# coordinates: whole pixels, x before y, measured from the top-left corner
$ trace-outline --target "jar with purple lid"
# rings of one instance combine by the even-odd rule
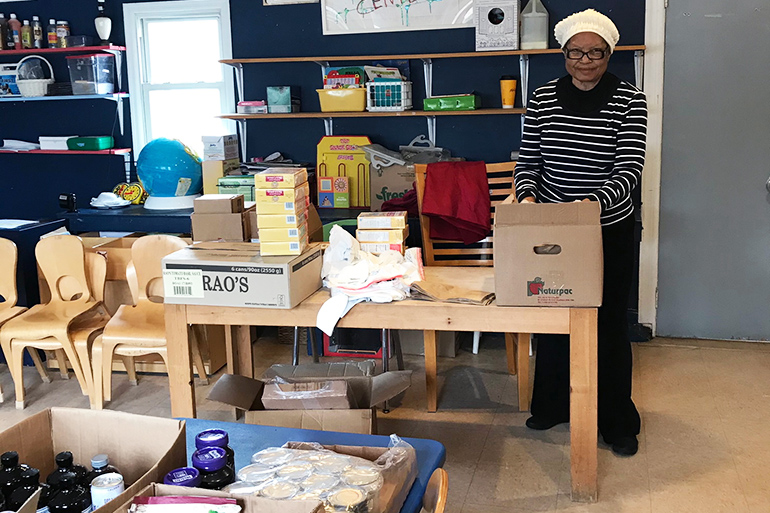
[[[227,464],[234,473],[235,469],[234,452],[229,446],[229,436],[226,431],[219,429],[209,429],[199,433],[195,439],[195,445],[197,450],[203,449],[207,447],[219,447],[225,450],[227,454]]]
[[[197,488],[201,486],[201,477],[200,473],[196,468],[188,467],[182,467],[184,468],[179,468],[172,471],[167,474],[164,479],[164,484],[169,485]]]
[[[219,490],[223,488],[234,481],[235,473],[227,464],[227,453],[222,447],[207,447],[206,448],[197,450],[192,456],[192,462],[194,467],[199,470],[201,477],[201,488]]]

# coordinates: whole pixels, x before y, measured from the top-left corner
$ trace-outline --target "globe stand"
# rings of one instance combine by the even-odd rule
[[[154,196],[150,195],[147,199],[144,205],[144,208],[150,210],[170,210],[193,209],[194,203],[194,199],[200,197],[200,193],[195,195],[167,197]]]

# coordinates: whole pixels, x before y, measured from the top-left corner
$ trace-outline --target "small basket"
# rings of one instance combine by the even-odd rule
[[[412,108],[412,82],[397,80],[392,81],[371,81],[366,83],[367,93],[367,110],[372,112],[381,111],[404,111]]]
[[[366,104],[366,91],[362,88],[349,88],[345,89],[317,89],[319,97],[320,107],[322,112],[361,112],[365,110]]]
[[[29,79],[25,80],[18,77],[16,82],[20,92],[23,97],[34,97],[45,96],[47,93],[49,85],[55,82],[53,69],[49,61],[43,57],[38,55],[30,55],[21,59],[17,65],[17,72],[21,69],[22,63],[26,60],[35,58],[44,61],[50,70],[51,78],[45,79]]]

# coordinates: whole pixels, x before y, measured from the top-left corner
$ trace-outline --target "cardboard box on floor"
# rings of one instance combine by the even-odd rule
[[[374,406],[394,397],[408,388],[411,383],[411,371],[394,371],[375,376],[309,377],[293,377],[291,381],[307,383],[315,383],[333,380],[346,382],[345,402],[349,405],[353,405],[353,409],[333,409],[267,410],[262,402],[265,391],[265,381],[252,379],[236,375],[223,375],[212,389],[208,398],[245,411],[245,423],[252,424],[318,430],[371,434],[376,432],[376,414]],[[314,405],[318,408],[335,407],[339,406],[342,399],[341,395],[317,400]]]
[[[161,481],[168,471],[187,465],[185,426],[183,421],[150,417],[117,412],[62,408],[51,408],[27,418],[0,433],[0,453],[17,450],[21,462],[39,469],[42,480],[55,469],[55,455],[63,451],[72,451],[76,463],[87,465],[93,455],[103,453],[108,454],[111,463],[120,469],[126,484],[126,490],[113,501],[95,510],[101,513],[112,513],[118,506],[154,481]]]
[[[600,222],[600,205],[595,202],[580,202],[561,204],[518,204],[510,197],[496,207],[494,230],[494,262],[496,305],[504,306],[596,307],[601,305],[603,278],[602,232]]]
[[[214,497],[234,498],[241,507],[241,513],[324,513],[324,508],[319,501],[296,500],[280,501],[267,499],[253,495],[232,495],[224,491],[172,486],[161,484],[153,483],[140,490],[134,495],[142,497],[179,496]],[[128,513],[132,504],[133,496],[126,501],[122,501],[115,509],[115,513]]]

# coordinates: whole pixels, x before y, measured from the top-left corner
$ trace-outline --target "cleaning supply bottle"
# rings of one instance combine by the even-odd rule
[[[521,37],[521,50],[538,49],[547,49],[549,40],[549,17],[548,12],[543,5],[541,0],[530,0],[522,12]]]
[[[78,484],[84,484],[88,471],[83,465],[74,464],[73,454],[67,450],[56,455],[55,460],[58,468],[48,475],[46,481],[48,485],[57,490],[61,488],[60,480],[65,475],[69,473],[74,474]]]
[[[21,29],[22,48],[27,49],[32,49],[32,28],[30,24],[29,20],[24,20],[23,25]]]
[[[70,472],[65,472],[60,479],[60,491],[49,501],[48,506],[50,513],[89,513],[92,509],[91,497],[89,491],[78,483],[76,475]]]
[[[34,16],[31,24],[32,28],[33,44],[33,48],[40,49],[44,47],[43,40],[43,27],[40,21],[38,16]]]
[[[29,468],[21,474],[21,481],[20,485],[10,496],[7,500],[7,505],[12,511],[16,511],[42,486],[39,482],[39,470],[35,468]],[[42,513],[47,511],[47,505],[50,498],[50,494],[49,487],[43,483],[40,497],[38,500],[37,511]]]
[[[20,485],[21,475],[26,468],[19,464],[19,456],[17,452],[13,451],[4,452],[0,458],[0,463],[3,467],[0,470],[0,491],[6,498]]]
[[[56,19],[49,19],[49,23],[46,29],[48,48],[58,48],[58,39],[56,25]]]
[[[120,474],[120,470],[109,464],[109,458],[107,454],[99,454],[92,457],[91,460],[92,469],[87,476],[85,480],[85,484],[90,485],[93,480],[103,474],[114,473]]]
[[[9,31],[12,35],[13,41],[13,49],[20,50],[22,49],[21,34],[21,22],[17,18],[15,13],[11,13],[9,23],[8,21]]]
[[[7,22],[5,18],[3,13],[0,13],[0,51],[6,50],[6,43],[8,27]]]

